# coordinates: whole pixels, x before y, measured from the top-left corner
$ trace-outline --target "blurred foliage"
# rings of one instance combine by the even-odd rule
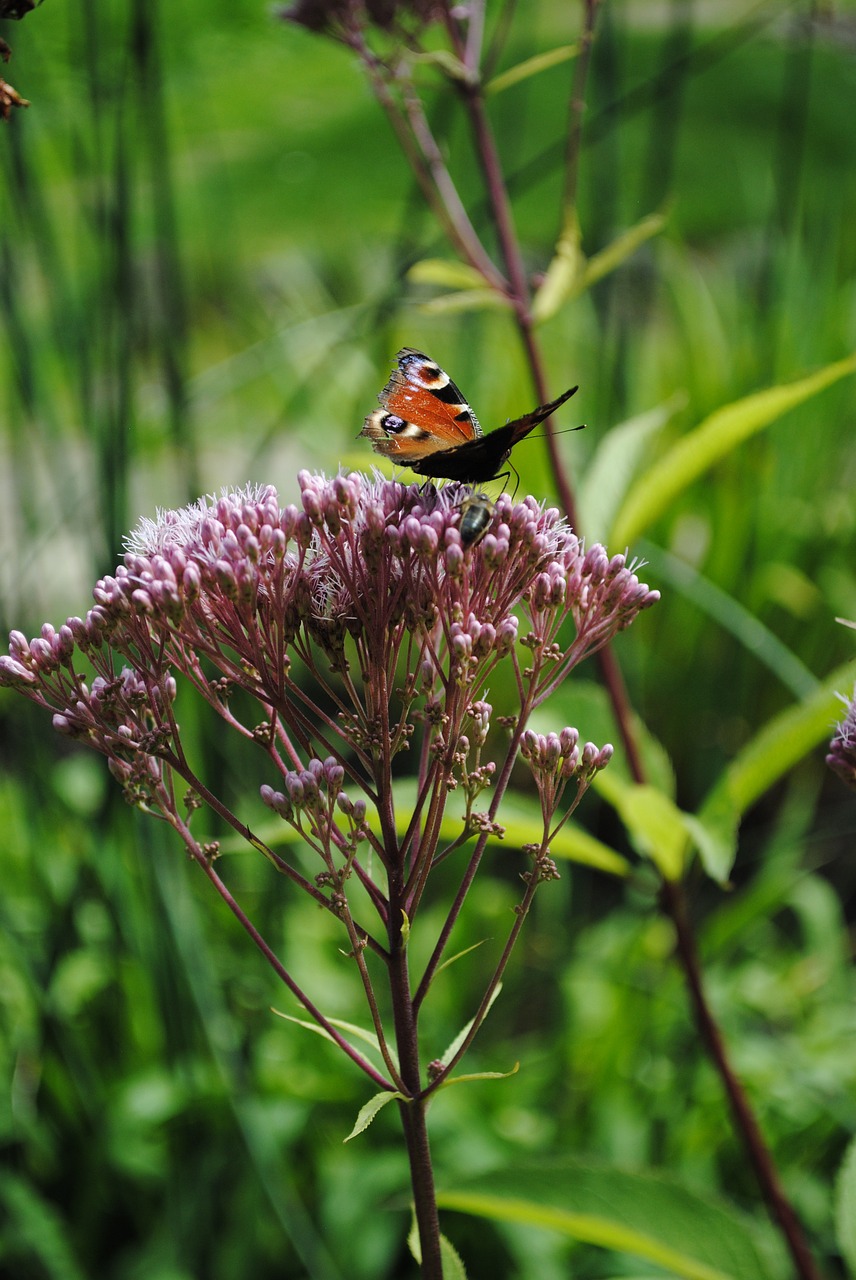
[[[522,356],[502,312],[439,313],[419,308],[432,292],[406,273],[444,250],[359,71],[343,49],[273,21],[261,0],[89,0],[72,7],[51,1],[0,32],[14,47],[15,86],[33,105],[0,128],[0,418],[0,622],[27,631],[85,608],[93,578],[115,566],[124,532],[142,514],[245,479],[273,480],[291,502],[298,468],[368,467],[373,459],[354,439],[400,344],[422,346],[452,372],[488,429],[531,405]],[[101,765],[54,739],[45,721],[4,691],[0,698],[0,821],[4,891],[0,903],[0,1071],[8,1086],[0,1123],[0,1271],[34,1279],[394,1278],[408,1272],[406,1169],[392,1107],[343,1147],[367,1091],[328,1045],[271,1015],[284,999],[243,936],[157,827],[123,809]],[[665,229],[539,329],[555,388],[575,383],[588,430],[560,442],[579,480],[614,432],[646,468],[722,406],[805,376],[856,351],[855,5],[634,3],[603,5],[594,53],[580,177],[580,246],[588,261],[648,215],[666,213]],[[761,1251],[773,1250],[753,1179],[692,1022],[649,865],[622,882],[577,864],[540,894],[503,990],[466,1070],[522,1070],[509,1079],[446,1090],[431,1112],[439,1185],[457,1189],[493,1168],[572,1155],[667,1171],[700,1193],[726,1195],[749,1215]],[[747,440],[661,510],[650,529],[652,580],[666,596],[618,645],[635,708],[674,781],[675,802],[692,812],[767,721],[790,706],[802,671],[820,681],[852,654],[852,638],[833,618],[856,617],[854,380],[847,377]],[[690,872],[711,1001],[789,1190],[830,1275],[840,1274],[831,1186],[856,1123],[856,1019],[853,1012],[853,801],[810,753],[744,817],[730,893]],[[557,241],[569,64],[560,61],[496,94],[490,105],[531,269],[545,272]],[[360,998],[331,921],[285,891],[255,854],[231,853],[226,868],[243,904],[328,1013],[361,1021]],[[444,1211],[444,1227],[475,1275],[598,1278],[641,1265],[558,1235]],[[456,939],[459,949],[503,936],[520,864],[513,849],[493,851]],[[481,947],[439,982],[425,1010],[425,1041],[442,1051],[473,1011]],[[499,72],[575,38],[571,5],[543,0],[516,23]],[[479,178],[463,127],[438,76],[433,115],[468,203],[482,210]],[[259,782],[204,719],[191,727],[208,773],[237,798]],[[612,808],[591,794],[579,814],[592,836],[633,857]],[[515,454],[522,490],[553,498],[546,460],[528,443]],[[592,737],[591,698],[581,695],[579,730]],[[749,618],[782,648],[758,646]],[[563,695],[555,729],[575,713]]]

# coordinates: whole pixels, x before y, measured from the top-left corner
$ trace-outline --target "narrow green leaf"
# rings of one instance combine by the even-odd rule
[[[350,1023],[332,1017],[327,1020],[332,1024],[369,1044],[375,1049],[379,1049],[376,1035],[371,1031]],[[279,1017],[329,1039],[331,1038],[328,1031],[317,1023],[289,1015],[273,1007],[271,1011]]]
[[[793,697],[801,699],[813,693],[820,686],[817,678],[783,642],[753,614],[731,595],[703,576],[693,566],[645,540],[638,548],[653,571],[653,577],[657,586],[671,586],[714,620],[717,625],[730,633],[786,686]]]
[[[468,85],[475,85],[479,79],[468,69],[464,63],[448,50],[438,49],[413,55],[414,62],[434,66],[441,70],[448,78],[456,82]]]
[[[485,94],[497,94],[530,77],[571,59],[578,54],[578,44],[569,44],[555,48],[527,59],[490,80],[484,87]]]
[[[665,402],[609,430],[597,446],[579,488],[579,521],[588,538],[603,540],[607,538],[615,515],[630,485],[641,467],[646,452],[659,433],[676,412],[686,407],[686,393],[678,392]]]
[[[571,210],[566,213],[564,225],[551,262],[533,301],[532,314],[536,324],[551,318],[568,300],[578,296],[615,269],[638,249],[642,243],[659,233],[667,220],[662,212],[648,215],[591,258],[585,261],[580,249],[580,235],[575,213]]]
[[[399,1092],[383,1091],[373,1096],[360,1110],[353,1129],[343,1142],[348,1142],[361,1133],[369,1126],[382,1108],[393,1100],[406,1100],[405,1096]]]
[[[697,816],[703,821],[721,814],[725,806],[738,820],[749,807],[802,758],[831,736],[836,722],[840,717],[840,703],[836,695],[837,690],[851,687],[853,683],[853,665],[851,661],[836,669],[810,697],[775,716],[743,749],[725,771],[706,798]]]
[[[40,1195],[33,1183],[9,1169],[0,1169],[0,1207],[3,1223],[2,1241],[0,1245],[0,1259],[5,1256],[8,1264],[13,1254],[19,1260],[20,1270],[16,1274],[37,1274],[48,1280],[84,1280],[84,1272],[76,1262],[70,1222],[64,1220],[56,1205]],[[24,1263],[24,1251],[28,1259]]]
[[[588,865],[611,875],[626,877],[632,869],[630,862],[620,854],[569,822],[551,843],[551,854],[556,858]],[[489,836],[488,846],[498,849],[506,849],[512,857],[512,846],[521,846],[540,836],[542,825],[541,806],[536,799],[516,792],[505,795],[499,815],[505,830],[505,837]],[[394,782],[394,797],[398,833],[404,835],[415,800],[415,786],[411,780],[406,779]],[[451,793],[440,827],[443,841],[452,841],[461,833],[465,800],[461,793]],[[375,814],[369,812],[368,819],[374,830],[380,831]],[[545,720],[545,732],[553,724]]]
[[[659,233],[665,225],[667,220],[666,214],[659,212],[648,215],[619,236],[602,250],[588,260],[578,284],[578,292],[583,292],[595,283],[613,271],[644,243]]]
[[[431,314],[440,314],[490,309],[509,309],[511,305],[510,299],[486,286],[478,289],[466,290],[442,295],[419,304],[421,311]]]
[[[672,505],[676,497],[700,476],[747,439],[769,425],[782,415],[856,370],[856,354],[826,367],[799,381],[766,389],[717,410],[677,443],[639,479],[630,492],[616,518],[610,538],[615,545],[628,546]]]
[[[583,268],[583,260],[580,247],[580,230],[575,211],[569,208],[566,213],[553,257],[545,273],[544,278],[533,299],[532,316],[535,323],[541,323],[554,315],[569,298],[576,293],[575,284]]]
[[[528,1164],[519,1162],[513,1167],[486,1171],[455,1190],[442,1190],[437,1198],[441,1206],[505,1222],[514,1221],[559,1232],[571,1238],[650,1261],[687,1280],[770,1280],[744,1218],[728,1205],[696,1195],[674,1179],[645,1172],[634,1173],[570,1159]]]
[[[415,263],[407,272],[407,277],[412,283],[433,285],[456,289],[477,289],[485,287],[484,279],[476,269],[466,264],[448,259],[426,258]]]
[[[475,1018],[468,1021],[441,1056],[440,1061],[445,1065],[454,1057],[464,1040],[469,1033],[473,1025]],[[503,985],[499,983],[491,995],[487,1011],[491,1008],[493,1004],[499,995]]]
[[[835,1194],[835,1224],[836,1238],[841,1254],[845,1261],[851,1278],[856,1278],[856,1137],[849,1144],[836,1181]]]
[[[831,736],[839,707],[836,690],[852,684],[852,663],[835,671],[809,698],[779,714],[742,750],[713,787],[696,815],[685,814],[660,789],[630,784],[617,773],[606,770],[595,779],[594,788],[617,810],[637,850],[652,860],[667,880],[680,877],[690,843],[697,848],[707,873],[720,883],[727,883],[736,853],[738,824],[745,810],[802,758]]]
[[[612,780],[617,776],[628,782],[632,781],[632,774],[621,745],[621,731],[605,687],[584,679],[566,682],[555,691],[548,704],[538,709],[528,722],[536,732],[545,733],[555,729],[557,723],[573,724],[579,729],[581,741],[590,740],[601,745],[608,742],[616,743],[616,750],[608,769],[597,775],[595,785],[602,779]],[[638,716],[633,716],[631,726],[643,763],[647,782],[673,798],[677,791],[674,770],[667,751]]]
[[[724,813],[719,822],[709,821],[705,822],[690,814],[684,814],[684,820],[707,874],[720,885],[727,886],[737,851],[738,824],[733,821],[730,814]]]
[[[382,1055],[376,1034],[371,1030],[335,1017],[328,1017],[328,1021],[338,1029],[355,1039],[363,1041],[378,1053]],[[313,1032],[335,1043],[327,1030],[314,1022],[292,1016],[273,1008],[272,1012],[277,1016]],[[397,1063],[397,1056],[393,1047],[389,1045],[389,1051],[393,1061]]]
[[[507,1072],[485,1071],[458,1075],[443,1081],[438,1087],[438,1091],[453,1085],[470,1082],[485,1080],[506,1079],[518,1073],[521,1065],[517,1061],[512,1069]]]
[[[466,955],[480,947],[485,942],[484,938],[478,942],[462,950],[441,963],[437,968],[435,972],[435,976],[462,958]]]
[[[467,1280],[466,1271],[462,1260],[452,1244],[442,1233],[440,1239],[441,1258],[443,1273],[443,1280]],[[408,1247],[414,1260],[421,1266],[422,1260],[421,1245],[415,1213],[412,1213],[411,1226],[407,1239]]]
[[[591,867],[611,875],[624,877],[630,874],[632,865],[625,857],[571,821],[550,841],[550,853],[554,858]],[[540,837],[542,826],[540,803],[534,798],[515,793],[506,795],[499,816],[505,831],[504,843],[506,847],[519,847]]]
[[[462,1259],[452,1244],[445,1236],[441,1234],[440,1243],[443,1274],[444,1280],[467,1280],[467,1273]]]

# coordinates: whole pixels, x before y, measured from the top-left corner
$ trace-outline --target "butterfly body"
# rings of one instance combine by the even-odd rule
[[[574,387],[555,400],[485,435],[475,415],[457,387],[441,367],[414,348],[403,348],[398,354],[392,376],[378,397],[383,408],[368,415],[360,434],[370,440],[375,451],[422,475],[470,483],[485,482],[495,477],[514,446],[576,391]]]

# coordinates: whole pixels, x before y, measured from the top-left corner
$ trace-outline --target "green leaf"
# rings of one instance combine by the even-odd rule
[[[485,1080],[506,1079],[518,1073],[520,1068],[520,1063],[516,1062],[512,1069],[506,1072],[485,1071],[463,1074],[444,1080],[438,1087],[438,1091],[457,1084]]]
[[[382,1052],[376,1035],[374,1031],[335,1017],[327,1017],[329,1023],[353,1038],[364,1042],[382,1056]],[[335,1043],[326,1028],[310,1020],[301,1019],[272,1008],[272,1012],[277,1016],[315,1033]],[[397,1056],[393,1046],[388,1046],[390,1055],[397,1066]]]
[[[472,86],[478,83],[478,76],[470,71],[463,62],[448,50],[438,49],[436,50],[423,52],[413,55],[414,62],[434,66],[441,70],[450,80]]]
[[[467,1280],[466,1271],[462,1260],[452,1244],[442,1233],[440,1239],[441,1258],[443,1274],[443,1280]],[[408,1246],[415,1261],[421,1266],[422,1260],[421,1246],[415,1212],[412,1217],[411,1226],[408,1236]]]
[[[568,209],[554,254],[543,281],[533,300],[532,315],[535,322],[540,323],[550,318],[569,300],[578,296],[616,268],[644,242],[659,232],[665,223],[665,215],[660,213],[649,215],[618,237],[604,249],[586,261],[580,250],[580,234],[575,212]]]
[[[609,540],[620,546],[628,546],[672,505],[676,497],[700,476],[747,439],[769,425],[782,415],[856,370],[856,354],[830,365],[799,381],[766,389],[719,409],[681,439],[639,479],[630,492],[616,518]]]
[[[632,868],[628,860],[605,844],[569,822],[551,843],[551,855],[556,858],[581,863],[615,876],[628,876]],[[499,812],[499,818],[505,830],[505,837],[489,836],[488,846],[510,852],[510,845],[519,847],[540,837],[543,825],[540,804],[535,798],[516,792],[507,792]],[[398,835],[404,835],[413,810],[417,790],[412,780],[404,779],[394,783],[394,799]],[[462,792],[449,793],[441,825],[442,841],[452,841],[461,834],[465,799]],[[380,831],[376,816],[371,810],[366,818],[375,831]]]
[[[658,587],[668,585],[678,591],[697,608],[708,614],[718,626],[732,634],[753,656],[766,665],[788,689],[793,697],[801,699],[813,693],[820,686],[817,678],[783,642],[753,614],[731,595],[706,578],[687,562],[653,545],[646,540],[639,549],[651,567]]]
[[[487,286],[478,289],[466,290],[442,295],[419,304],[421,311],[431,314],[440,314],[490,309],[508,309],[512,306],[510,299]]]
[[[353,1129],[342,1142],[348,1142],[361,1133],[369,1126],[382,1108],[393,1100],[407,1100],[404,1094],[396,1091],[383,1091],[373,1096],[360,1110]]]
[[[722,814],[724,805],[737,819],[795,764],[822,742],[831,737],[835,723],[840,717],[840,703],[836,695],[836,689],[853,686],[853,663],[849,662],[835,670],[810,697],[775,716],[741,751],[725,771],[708,795],[697,816],[703,821],[707,821],[709,814]]]
[[[645,1259],[686,1280],[770,1280],[745,1221],[731,1206],[696,1195],[675,1179],[650,1173],[632,1173],[579,1160],[521,1164],[480,1174],[457,1189],[439,1192],[440,1206],[505,1222],[518,1222],[555,1231],[574,1239]]]
[[[578,44],[569,44],[555,48],[527,59],[490,80],[484,87],[485,94],[497,94],[530,77],[571,59],[578,54]]]
[[[452,1244],[445,1236],[441,1234],[440,1241],[441,1256],[444,1280],[467,1280],[467,1273],[462,1259]]]
[[[851,1277],[856,1277],[856,1137],[849,1144],[837,1178],[835,1189],[835,1228],[837,1242]]]
[[[602,685],[582,679],[564,682],[551,696],[547,705],[540,708],[530,717],[529,726],[544,735],[563,723],[578,727],[582,741],[590,740],[600,745],[610,742],[615,743],[615,754],[607,769],[594,780],[619,777],[628,782],[633,780],[621,742],[621,732],[608,693]],[[676,787],[674,772],[668,753],[639,717],[634,715],[631,722],[632,731],[642,758],[647,782],[674,798]]]
[[[474,1024],[475,1018],[468,1021],[441,1056],[440,1060],[444,1065],[448,1064],[455,1055]],[[502,983],[498,983],[491,995],[485,1014],[486,1015],[499,995],[502,988]]]
[[[75,1251],[68,1222],[64,1220],[56,1205],[41,1196],[31,1181],[9,1170],[0,1169],[0,1207],[3,1223],[3,1238],[0,1244],[0,1257],[9,1257],[7,1253],[15,1245],[14,1251],[21,1267],[20,1273],[37,1274],[48,1280],[84,1280],[84,1272],[79,1267],[74,1255]],[[24,1248],[27,1253],[27,1261],[22,1260]]]
[[[552,857],[588,866],[608,874],[621,877],[628,877],[632,870],[632,865],[628,859],[574,823],[570,822],[550,841],[550,852]]]
[[[534,297],[532,307],[532,318],[537,324],[553,316],[569,298],[575,294],[575,284],[583,269],[583,260],[580,245],[580,230],[575,211],[571,209],[566,212],[562,229],[551,260],[543,280]]]
[[[682,872],[690,844],[697,849],[707,873],[719,883],[726,884],[736,855],[738,826],[743,813],[802,758],[831,736],[839,705],[835,690],[853,683],[851,662],[835,671],[809,698],[779,714],[744,748],[718,780],[696,815],[684,813],[658,788],[631,784],[609,768],[595,778],[593,787],[617,810],[637,851],[651,859],[667,879],[677,879]]]
[[[433,285],[456,289],[476,289],[485,287],[484,278],[476,269],[466,264],[448,259],[426,258],[415,263],[407,272],[407,277],[412,283]]]
[[[466,948],[450,957],[441,963],[437,968],[435,972],[435,976],[471,952],[477,949],[486,941],[483,939],[478,942]]]
[[[553,858],[585,865],[612,875],[624,877],[630,874],[633,865],[625,857],[571,821],[550,841],[550,853]],[[506,794],[499,812],[499,818],[505,830],[504,845],[520,847],[540,837],[543,822],[539,800],[516,792]]]
[[[657,235],[665,225],[667,220],[666,214],[659,212],[647,215],[588,260],[580,280],[577,292],[581,293],[613,271],[639,248],[643,243]]]
[[[699,846],[706,869],[714,878],[723,883],[727,881],[736,854],[739,823],[745,811],[797,763],[831,736],[840,712],[836,689],[851,686],[853,681],[853,663],[847,663],[832,673],[812,695],[773,718],[743,749],[722,774],[704,801],[696,816],[696,821],[703,828],[708,844]]]
[[[693,843],[698,851],[703,866],[707,874],[720,885],[727,886],[736,855],[738,845],[737,841],[738,825],[727,812],[721,815],[719,821],[703,821],[694,815],[684,814],[684,820]]]
[[[683,872],[690,834],[685,815],[664,792],[653,786],[630,783],[616,776],[610,779],[608,769],[595,780],[596,789],[618,812],[637,851],[652,860],[666,880],[678,880]]]
[[[678,392],[665,402],[609,430],[597,447],[580,486],[578,507],[580,527],[586,531],[587,538],[605,541],[617,511],[630,485],[637,474],[651,443],[676,412],[686,407],[686,393]]]
[[[429,258],[415,263],[407,273],[409,280],[418,284],[431,285],[454,290],[430,299],[420,304],[422,310],[430,312],[466,311],[490,308],[504,309],[511,305],[509,300],[486,283],[483,276],[469,265],[445,259]]]

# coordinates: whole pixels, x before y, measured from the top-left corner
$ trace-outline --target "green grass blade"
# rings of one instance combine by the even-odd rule
[[[705,861],[708,869],[718,880],[725,881],[733,864],[739,822],[748,808],[805,756],[831,737],[835,723],[840,716],[841,704],[836,696],[837,690],[849,688],[853,680],[853,664],[849,662],[830,675],[811,696],[776,716],[751,740],[731,763],[708,794],[696,817],[720,852],[712,865]]]
[[[577,56],[578,44],[569,44],[557,47],[527,59],[490,80],[485,87],[485,93],[489,95],[498,94],[530,77],[567,61]]]
[[[698,1196],[673,1179],[645,1172],[635,1173],[570,1159],[519,1165],[512,1169],[496,1169],[478,1176],[459,1189],[442,1191],[438,1197],[440,1206],[504,1222],[516,1222],[555,1231],[573,1239],[654,1262],[686,1280],[765,1280],[767,1274],[746,1223],[730,1206]]]
[[[690,564],[646,541],[638,549],[656,574],[658,585],[670,585],[732,635],[780,680],[796,699],[806,698],[818,689],[819,682],[809,668],[762,623],[733,597],[694,569]]]
[[[628,546],[671,506],[677,496],[710,468],[746,440],[772,423],[781,416],[856,370],[856,353],[847,358],[829,365],[798,381],[765,389],[715,411],[695,429],[679,440],[671,450],[648,470],[631,490],[617,516],[609,540],[616,546]]]

